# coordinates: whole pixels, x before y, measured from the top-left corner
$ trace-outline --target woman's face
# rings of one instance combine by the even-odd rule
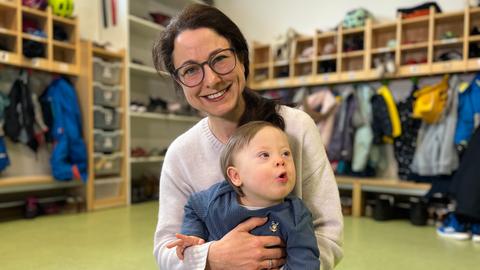
[[[230,73],[223,75],[219,75],[213,71],[208,64],[203,65],[204,73],[203,81],[199,85],[191,87],[186,86],[180,83],[187,101],[194,108],[205,113],[209,116],[223,118],[234,121],[237,121],[243,113],[245,106],[242,95],[245,85],[244,67],[235,54],[236,60],[236,66]],[[232,47],[227,40],[209,28],[200,28],[193,30],[186,30],[180,33],[176,38],[174,42],[173,59],[175,70],[189,62],[202,63],[208,60],[213,55],[220,50]]]

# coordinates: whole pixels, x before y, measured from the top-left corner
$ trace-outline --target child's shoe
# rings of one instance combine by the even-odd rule
[[[466,240],[470,238],[470,235],[467,230],[467,226],[464,224],[459,222],[456,217],[453,213],[452,213],[447,216],[447,217],[443,223],[438,229],[437,227],[437,234],[442,237],[454,239],[459,240]]]
[[[472,239],[472,241],[479,243],[480,243],[480,223],[475,223],[471,225]]]

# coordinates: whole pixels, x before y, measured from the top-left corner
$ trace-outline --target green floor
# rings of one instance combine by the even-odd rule
[[[152,237],[157,217],[157,204],[153,202],[136,205],[131,207],[106,210],[86,214],[43,217],[32,220],[23,220],[0,223],[0,265],[1,270],[20,269],[46,269],[50,270],[63,269],[156,269],[152,253]],[[415,227],[404,221],[379,223],[367,218],[358,219],[347,217],[345,221],[345,257],[336,269],[393,269],[478,269],[480,262],[480,244],[474,244],[470,241],[460,242],[437,238],[433,227]]]

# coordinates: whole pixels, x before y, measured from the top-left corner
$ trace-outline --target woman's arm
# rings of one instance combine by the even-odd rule
[[[208,255],[207,269],[211,270],[236,269],[240,270],[245,269],[268,269],[277,268],[284,264],[285,253],[283,248],[266,248],[273,246],[283,246],[281,238],[273,236],[255,236],[249,233],[253,229],[264,224],[268,218],[253,217],[240,224],[234,229],[227,234],[220,240],[212,243]],[[270,259],[272,263],[270,266]]]
[[[182,261],[177,257],[175,249],[168,249],[167,244],[176,240],[175,233],[180,232],[184,211],[184,206],[190,193],[188,185],[182,181],[179,174],[174,177],[171,169],[176,168],[170,164],[173,162],[167,156],[162,170],[160,184],[159,212],[157,226],[154,238],[154,256],[160,269],[170,269],[174,270],[185,269],[205,269],[207,253],[210,243],[189,247],[184,254],[184,260]]]

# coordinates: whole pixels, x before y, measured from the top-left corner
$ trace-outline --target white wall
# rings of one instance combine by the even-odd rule
[[[316,29],[327,30],[336,26],[343,18],[346,12],[359,7],[363,7],[370,11],[377,18],[381,20],[393,21],[396,16],[396,9],[400,7],[411,7],[427,1],[415,0],[215,0],[215,6],[223,11],[238,25],[246,37],[248,42],[256,41],[268,43],[273,40],[275,36],[282,34],[290,27],[305,35],[313,35]],[[444,12],[463,10],[466,5],[467,0],[437,0],[437,2]]]

